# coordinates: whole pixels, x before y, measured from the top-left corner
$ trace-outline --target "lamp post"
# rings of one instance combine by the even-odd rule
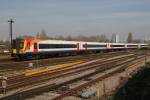
[[[12,31],[12,23],[14,23],[13,19],[9,19],[11,20],[8,20],[10,29],[10,43],[11,41],[10,46],[10,51],[12,48],[12,38],[13,40]]]

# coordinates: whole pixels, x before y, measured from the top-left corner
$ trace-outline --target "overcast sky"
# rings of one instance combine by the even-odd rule
[[[121,40],[126,40],[127,35],[130,31],[131,32],[133,33],[134,37],[144,39],[150,37],[150,0],[0,0],[0,39],[4,39],[8,38],[8,32],[9,34],[8,25],[8,19],[13,18],[15,21],[13,28],[14,37],[15,37],[22,34],[25,35],[25,34],[30,35],[30,34],[34,35],[38,32],[40,32],[44,28],[49,35],[49,36],[64,35],[80,35],[80,34],[88,36],[89,35],[94,35],[105,34],[110,37],[112,33],[117,33],[121,38]]]

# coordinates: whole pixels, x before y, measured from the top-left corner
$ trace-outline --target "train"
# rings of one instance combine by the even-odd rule
[[[23,39],[15,38],[17,39],[13,39],[11,54],[12,56],[13,57],[21,59],[28,59],[26,58],[37,56],[41,58],[44,57],[55,56],[70,55],[79,54],[92,53],[96,53],[108,51],[121,50],[134,49],[147,48],[148,46],[148,44],[138,43],[114,43],[96,42],[92,42],[78,41],[74,41],[56,40],[49,40],[31,39]]]

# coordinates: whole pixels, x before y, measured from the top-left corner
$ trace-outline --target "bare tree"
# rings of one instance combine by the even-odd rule
[[[133,43],[140,43],[143,42],[139,39],[135,39],[134,38]]]
[[[61,40],[65,40],[65,37],[61,35],[55,37],[52,39]]]
[[[36,39],[40,39],[40,34],[41,33],[37,32],[36,37]]]
[[[70,35],[68,36],[67,36],[65,40],[72,41],[75,39],[75,38]]]
[[[127,39],[127,43],[132,43],[133,41],[133,37],[131,32],[129,32],[128,35]]]
[[[6,40],[8,41],[4,41],[0,40],[0,51],[9,50],[10,48],[10,41]]]
[[[103,34],[99,36],[99,41],[97,42],[109,42],[110,40],[105,36],[107,35]]]
[[[39,36],[39,39],[43,39],[44,40],[49,39],[49,36],[47,35],[45,30],[43,28]]]

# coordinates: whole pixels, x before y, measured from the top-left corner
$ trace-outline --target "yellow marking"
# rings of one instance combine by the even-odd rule
[[[85,62],[83,61],[76,61],[78,62],[69,63],[56,66],[47,68],[45,69],[40,70],[36,71],[29,72],[25,73],[25,76],[32,76],[33,75],[42,73],[51,71],[65,68],[75,65]]]

